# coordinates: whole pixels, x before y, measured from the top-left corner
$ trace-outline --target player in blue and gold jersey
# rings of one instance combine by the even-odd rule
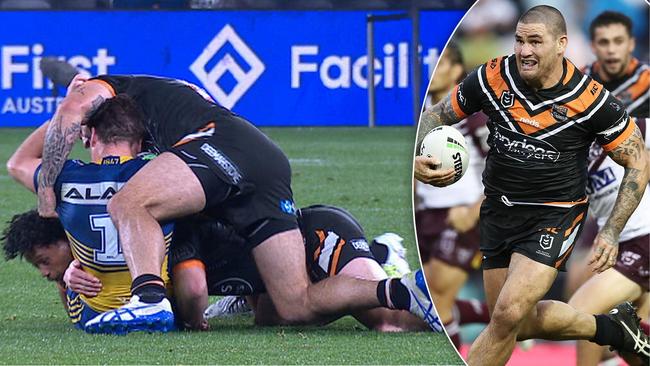
[[[69,241],[72,254],[85,270],[100,280],[103,286],[96,296],[81,295],[71,291],[67,292],[69,314],[73,322],[87,331],[104,332],[98,327],[87,327],[87,323],[103,312],[120,307],[131,299],[131,277],[122,252],[116,229],[106,209],[108,201],[149,159],[142,157],[135,157],[140,150],[141,141],[146,131],[141,118],[121,119],[119,125],[115,125],[120,113],[138,116],[136,106],[129,100],[118,96],[96,111],[91,125],[85,125],[80,133],[91,153],[92,163],[86,163],[76,160],[66,161],[62,172],[55,184],[57,203],[57,212]],[[40,166],[45,132],[48,127],[47,122],[27,138],[8,162],[9,174],[33,192],[38,185],[37,179]],[[166,331],[172,327],[174,319],[165,312],[159,327],[151,327],[146,324],[134,324],[128,330]],[[167,224],[162,227],[168,249],[173,228],[172,224]],[[165,258],[162,270],[163,278],[168,284],[169,280]],[[108,331],[125,332],[125,328]],[[165,300],[170,312],[172,306]],[[111,111],[105,112],[110,105]],[[121,314],[126,318],[130,314]]]

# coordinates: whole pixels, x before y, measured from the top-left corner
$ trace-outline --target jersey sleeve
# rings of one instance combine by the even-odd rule
[[[459,118],[464,118],[480,110],[481,110],[480,89],[481,91],[477,69],[475,69],[459,84],[451,91],[451,103],[454,111]]]
[[[109,75],[101,75],[90,79],[89,81],[93,82],[97,82],[102,84],[108,88],[111,92],[113,96],[122,93],[126,93],[132,81],[133,77],[131,76]]]
[[[625,140],[634,132],[636,125],[633,120],[629,117],[623,105],[615,98],[610,93],[606,98],[603,104],[590,118],[590,126],[595,134],[597,143],[601,145],[605,151],[612,151]]]

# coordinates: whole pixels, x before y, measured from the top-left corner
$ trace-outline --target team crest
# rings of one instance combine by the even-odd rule
[[[549,234],[544,234],[540,236],[540,238],[539,242],[542,249],[547,250],[551,248],[553,243],[554,237]]]
[[[551,113],[555,120],[559,122],[564,122],[568,119],[567,115],[568,111],[567,107],[554,104],[552,108],[552,109]]]
[[[505,108],[509,108],[513,106],[514,104],[514,96],[507,90],[505,90],[501,95],[500,99],[501,105]]]

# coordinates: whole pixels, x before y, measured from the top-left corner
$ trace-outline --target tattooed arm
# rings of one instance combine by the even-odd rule
[[[424,111],[419,120],[416,145],[416,152],[419,151],[422,142],[425,136],[434,128],[443,125],[450,125],[458,122],[462,119],[454,112],[451,102],[451,95],[447,94],[442,100],[432,107]],[[428,158],[424,156],[418,156],[417,152],[414,161],[414,176],[418,181],[440,187],[446,186],[454,182],[454,173],[453,169],[443,170],[436,169],[440,164],[438,160],[434,158]]]
[[[34,180],[34,174],[36,170],[41,163],[45,134],[48,128],[49,121],[47,121],[28,136],[9,159],[6,165],[9,175],[19,183],[31,191],[35,193]]]
[[[608,219],[595,240],[593,253],[589,263],[595,263],[594,271],[601,272],[613,266],[617,257],[619,236],[629,218],[640,202],[649,178],[648,158],[641,133],[638,127],[634,126],[635,132],[608,154],[612,159],[625,168],[625,170],[614,207]]]
[[[75,142],[80,138],[81,126],[84,120],[106,99],[112,97],[112,91],[101,83],[89,81],[85,83],[80,77],[76,77],[69,88],[67,96],[58,107],[47,130],[44,143],[41,169],[38,176],[38,210],[42,217],[56,217],[55,209],[56,203],[53,186]]]

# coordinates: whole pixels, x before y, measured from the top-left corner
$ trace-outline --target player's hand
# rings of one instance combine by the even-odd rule
[[[89,75],[83,75],[82,73],[78,73],[72,80],[68,86],[67,91],[67,95],[71,94],[71,92],[72,92],[79,89],[79,87],[89,79]]]
[[[590,265],[594,264],[592,271],[600,273],[614,266],[616,262],[618,251],[618,244],[617,239],[601,232],[596,237],[592,249],[592,253],[588,264]]]
[[[56,196],[53,187],[39,187],[38,194],[38,212],[41,217],[50,218],[58,218],[58,215],[55,210],[56,206]]]
[[[464,233],[470,230],[477,224],[478,218],[476,215],[472,214],[471,209],[467,206],[456,206],[449,209],[447,218],[446,220],[452,229],[459,233]]]
[[[63,279],[68,289],[70,289],[80,294],[90,297],[96,296],[102,290],[102,285],[99,279],[81,269],[81,263],[77,260],[73,260],[68,267],[64,275]]]
[[[417,180],[438,187],[442,187],[447,186],[453,183],[455,178],[455,173],[453,169],[444,170],[440,170],[440,162],[435,158],[430,158],[423,156],[416,156],[414,166],[414,175]]]

